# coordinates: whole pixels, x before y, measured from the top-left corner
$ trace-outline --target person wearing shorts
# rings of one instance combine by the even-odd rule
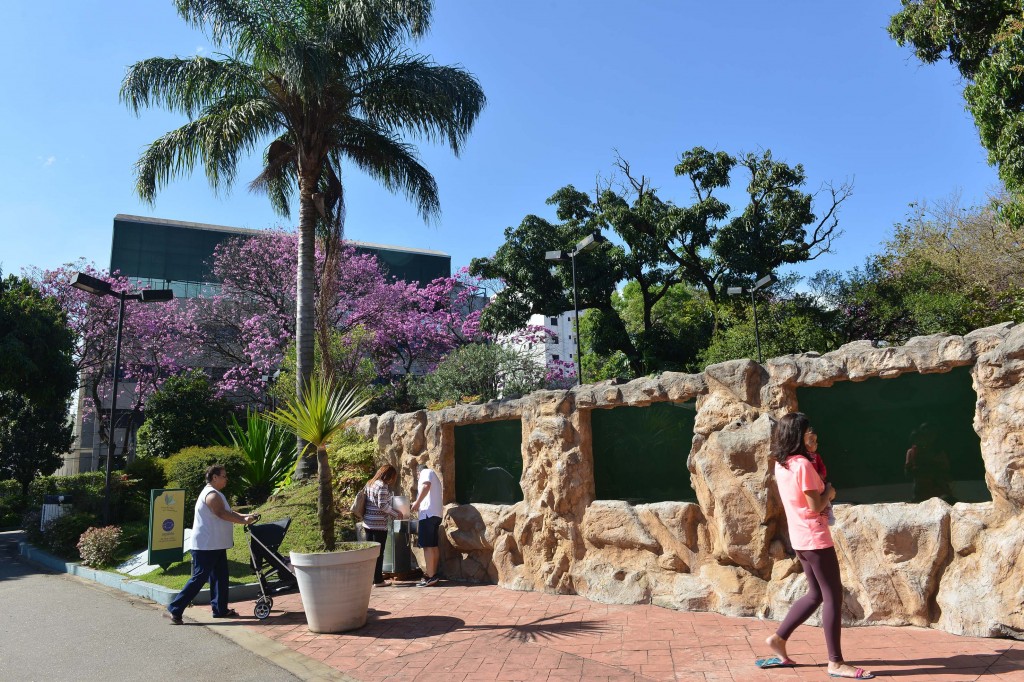
[[[439,547],[439,538],[442,513],[442,489],[440,481],[436,473],[425,465],[421,464],[418,468],[418,497],[411,507],[412,512],[418,512],[418,534],[417,545],[423,549],[424,558],[423,577],[416,587],[434,586],[438,583]]]

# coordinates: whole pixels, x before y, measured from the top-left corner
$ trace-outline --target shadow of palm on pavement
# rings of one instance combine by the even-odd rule
[[[456,632],[492,631],[501,632],[499,636],[521,642],[534,642],[584,634],[606,632],[614,628],[603,621],[573,620],[564,620],[575,612],[571,612],[541,617],[527,623],[515,624],[480,624],[468,625],[461,619],[450,616],[416,616],[392,618],[379,618],[379,612],[371,615],[371,620],[362,628],[346,633],[351,636],[361,636],[400,639],[411,639],[435,636]]]

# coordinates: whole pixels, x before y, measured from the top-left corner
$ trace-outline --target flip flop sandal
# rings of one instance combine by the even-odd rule
[[[792,659],[776,656],[771,657],[756,659],[755,664],[758,668],[766,669],[769,668],[795,667],[797,664]]]
[[[860,679],[871,679],[876,678],[874,674],[866,671],[862,668],[856,667],[854,676],[843,675],[829,672],[829,676],[835,678]]]

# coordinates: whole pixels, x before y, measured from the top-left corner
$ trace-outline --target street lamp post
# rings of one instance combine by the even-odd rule
[[[173,290],[168,289],[152,290],[144,290],[136,292],[122,291],[114,291],[110,283],[84,273],[78,272],[72,277],[71,286],[97,296],[113,296],[119,300],[118,314],[116,330],[112,393],[107,445],[107,456],[105,464],[105,478],[103,512],[104,523],[109,523],[110,515],[109,505],[111,468],[112,464],[120,360],[125,304],[127,300],[137,300],[144,303],[168,301],[174,298]]]
[[[281,373],[280,367],[271,374],[265,374],[261,375],[261,381],[264,385],[270,400],[270,405],[271,411],[276,411],[276,399],[271,391],[271,385],[276,383]]]
[[[594,248],[601,243],[608,240],[598,232],[594,231],[576,244],[574,250],[567,252],[561,250],[547,251],[545,255],[545,260],[559,262],[571,261],[572,279],[576,350],[575,357],[577,372],[577,385],[582,385],[582,360],[580,352],[579,318],[578,297],[576,277],[576,256]]]
[[[755,328],[755,338],[759,364],[763,363],[759,333],[759,329],[756,308],[756,302],[754,294],[758,291],[767,287],[778,281],[774,274],[769,274],[756,281],[753,287],[748,288],[744,287],[728,287],[727,294],[731,296],[749,293],[751,298]]]

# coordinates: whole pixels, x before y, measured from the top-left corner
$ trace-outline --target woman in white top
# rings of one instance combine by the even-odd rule
[[[228,607],[228,586],[229,580],[227,550],[233,546],[232,524],[252,524],[256,519],[256,515],[242,515],[231,510],[229,502],[222,491],[227,484],[228,478],[224,465],[211,465],[206,472],[207,484],[199,495],[195,507],[195,516],[191,538],[192,576],[166,610],[172,624],[182,624],[182,613],[209,580],[211,591],[211,605],[214,618],[237,617],[238,613]]]
[[[375,475],[366,485],[366,504],[362,524],[366,531],[367,540],[380,543],[380,552],[376,563],[374,577],[374,586],[379,587],[390,586],[390,582],[384,580],[382,571],[383,559],[388,533],[388,525],[392,519],[402,518],[402,514],[394,508],[391,486],[397,482],[398,472],[394,466],[387,464],[380,467]]]

